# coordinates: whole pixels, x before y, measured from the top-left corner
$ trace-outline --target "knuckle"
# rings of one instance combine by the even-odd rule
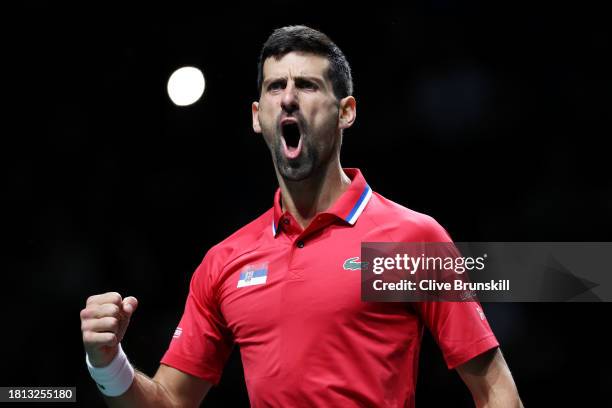
[[[118,319],[114,317],[109,317],[108,320],[108,326],[110,330],[115,331],[119,328],[119,319]]]
[[[105,310],[106,305],[97,305],[93,307],[92,314],[94,318],[102,318],[106,315]]]
[[[117,318],[120,314],[120,307],[115,304],[109,304],[108,307],[108,312],[109,316],[115,317]]]
[[[111,303],[116,304],[120,304],[122,300],[122,299],[121,295],[117,292],[109,292],[108,295],[110,304]]]

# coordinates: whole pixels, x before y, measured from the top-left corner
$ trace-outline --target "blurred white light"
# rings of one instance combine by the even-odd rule
[[[205,80],[203,74],[198,68],[187,66],[178,69],[171,74],[168,81],[167,90],[170,98],[177,106],[185,106],[190,105],[199,100],[203,93],[205,88]]]

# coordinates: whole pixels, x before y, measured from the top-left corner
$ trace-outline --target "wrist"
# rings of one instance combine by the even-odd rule
[[[121,395],[127,391],[133,382],[134,376],[134,370],[130,363],[120,344],[119,343],[118,352],[108,365],[101,367],[96,367],[91,364],[89,357],[86,352],[86,363],[90,374],[96,383],[99,389],[104,395],[113,397]]]
[[[107,367],[116,358],[119,353],[119,345],[110,351],[102,352],[98,350],[90,352],[86,350],[86,359],[95,369]]]

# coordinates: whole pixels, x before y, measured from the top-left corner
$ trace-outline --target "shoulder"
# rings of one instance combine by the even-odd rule
[[[224,278],[224,272],[226,268],[232,261],[249,252],[254,251],[261,246],[265,232],[268,232],[271,236],[271,224],[273,209],[269,210],[239,229],[217,244],[211,247],[206,253],[203,259],[192,275],[191,286],[191,291],[202,298],[213,298]]]
[[[242,227],[209,249],[205,256],[204,261],[210,260],[219,263],[225,264],[245,253],[255,250],[262,244],[265,233],[272,234],[272,225],[273,209],[271,208],[252,221]]]
[[[264,241],[264,235],[266,232],[272,235],[272,218],[273,208],[269,210],[233,233],[223,240],[210,248],[193,274],[191,282],[191,288],[195,293],[199,293],[203,290],[207,293],[213,293],[218,285],[223,281],[223,275],[226,268],[233,261],[243,255],[256,250],[261,246]]]
[[[380,194],[374,192],[371,200],[365,213],[366,217],[379,229],[383,230],[395,241],[447,242],[451,241],[449,234],[432,216],[412,210],[384,197]]]
[[[209,300],[216,298],[219,285],[223,282],[226,268],[233,261],[242,255],[255,250],[260,247],[266,230],[271,236],[272,232],[271,222],[273,209],[270,209],[254,220],[239,229],[223,240],[209,249],[206,253],[203,259],[192,275],[190,286],[190,292],[195,295],[198,299]]]

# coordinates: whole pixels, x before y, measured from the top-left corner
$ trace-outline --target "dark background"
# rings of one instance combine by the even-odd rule
[[[0,150],[3,254],[0,386],[76,386],[81,407],[103,404],[85,368],[78,313],[89,295],[112,290],[138,297],[141,302],[123,344],[133,364],[152,376],[182,313],[189,278],[208,248],[269,208],[276,183],[269,154],[260,136],[251,130],[250,103],[256,99],[256,62],[261,45],[275,27],[301,23],[323,30],[342,48],[352,65],[359,120],[344,136],[343,166],[361,168],[370,185],[388,198],[436,218],[457,241],[610,241],[612,200],[606,139],[610,138],[611,36],[608,14],[581,3],[565,7],[438,1],[420,2],[410,7],[384,4],[260,2],[251,6],[172,3],[141,6],[99,2],[86,8],[37,1],[2,13],[3,118]],[[612,384],[605,331],[610,322],[611,304],[514,304],[484,304],[526,406],[592,406],[605,404],[604,387]],[[455,372],[446,370],[439,350],[430,338],[424,340],[417,392],[418,406],[472,406],[470,394]],[[175,107],[165,94],[168,75],[185,64],[202,68],[208,84],[203,98],[191,107]],[[220,385],[205,399],[205,406],[249,406],[238,353],[234,353]]]

